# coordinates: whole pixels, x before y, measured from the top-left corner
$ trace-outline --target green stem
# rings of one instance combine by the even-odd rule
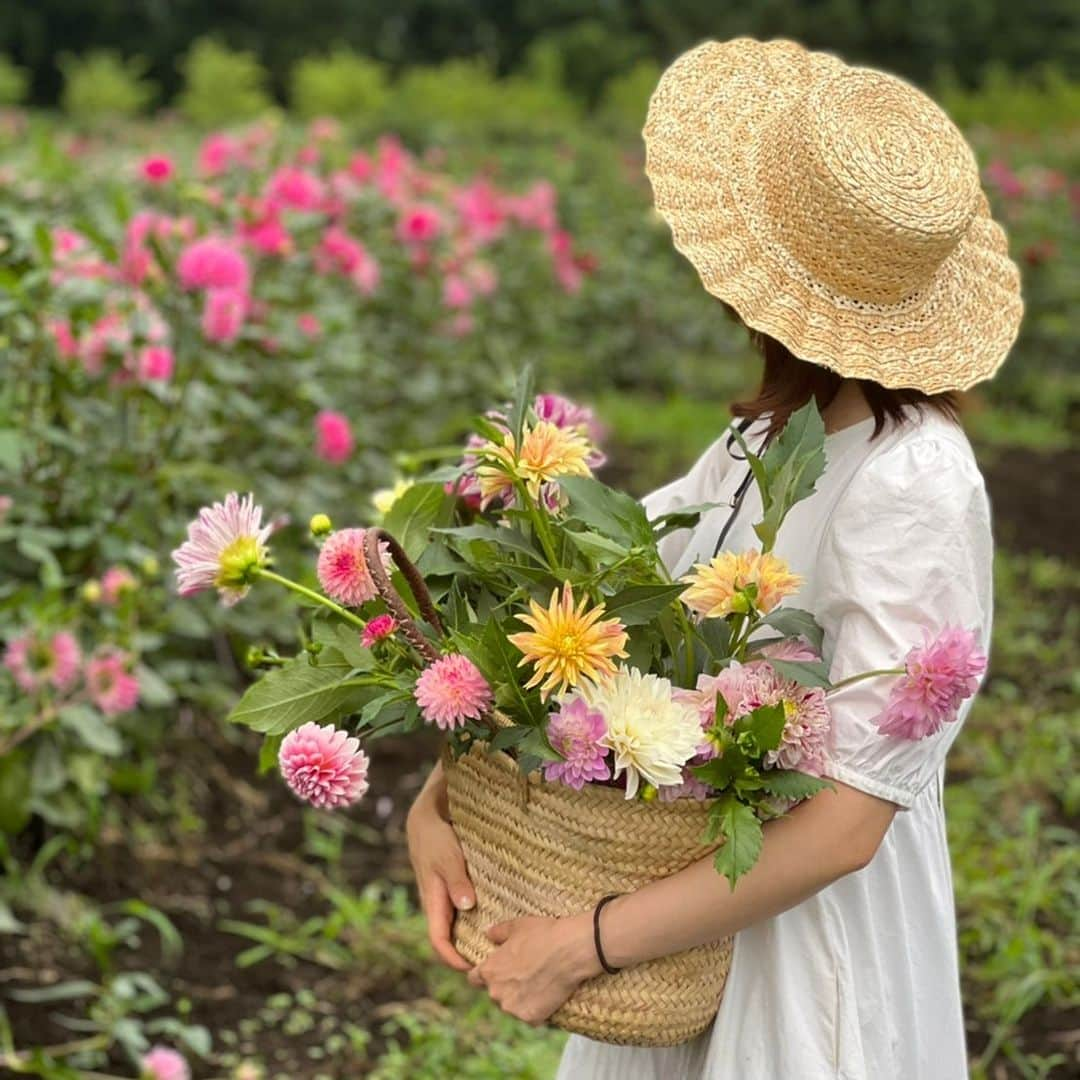
[[[257,570],[258,576],[272,580],[306,598],[328,608],[344,619],[362,630],[366,625],[364,620],[354,614],[328,598],[264,567]]]
[[[828,692],[830,693],[843,687],[868,678],[883,675],[899,675],[905,673],[906,668],[895,668],[891,669],[878,669],[865,672],[851,676],[839,682],[832,684]]]

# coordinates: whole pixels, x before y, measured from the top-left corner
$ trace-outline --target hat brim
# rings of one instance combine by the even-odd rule
[[[977,210],[968,230],[931,279],[913,295],[896,304],[871,304],[848,298],[815,279],[761,227],[762,201],[757,194],[751,162],[758,144],[768,136],[771,121],[813,87],[845,66],[838,58],[783,39],[767,42],[740,37],[725,43],[707,42],[682,55],[668,68],[651,98],[645,128],[646,172],[653,189],[655,207],[671,228],[674,245],[693,265],[707,291],[731,305],[747,325],[782,342],[794,355],[850,378],[867,378],[889,388],[910,387],[929,393],[965,389],[994,375],[1016,339],[1023,312],[1019,269],[1009,257],[1006,233],[992,218],[986,195],[980,192]]]

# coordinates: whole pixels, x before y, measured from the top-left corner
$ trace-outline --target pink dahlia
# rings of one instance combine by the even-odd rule
[[[144,159],[140,164],[139,171],[144,180],[152,184],[164,184],[175,175],[175,165],[172,159],[166,155],[154,155]]]
[[[369,570],[364,547],[366,531],[358,527],[333,531],[324,542],[317,563],[317,573],[322,589],[328,597],[346,606],[359,606],[375,598],[377,592]],[[388,555],[384,550],[384,564]]]
[[[243,155],[243,149],[237,141],[223,132],[209,134],[201,145],[198,156],[198,165],[200,173],[205,177],[213,177],[221,175],[239,161]]]
[[[259,570],[268,564],[269,553],[265,543],[272,530],[272,525],[262,526],[262,508],[255,505],[251,493],[242,498],[235,492],[227,494],[225,501],[201,510],[197,519],[188,525],[188,540],[171,553],[176,566],[177,589],[181,596],[189,596],[216,586],[224,604],[231,607],[246,595]]]
[[[185,1059],[180,1053],[172,1049],[161,1046],[154,1046],[141,1060],[141,1073],[143,1080],[190,1080],[190,1071]]]
[[[318,176],[305,170],[287,166],[279,169],[272,175],[268,183],[267,194],[272,203],[291,209],[310,212],[318,211],[321,207],[325,194],[324,184]]]
[[[314,423],[316,439],[315,452],[320,458],[332,464],[340,464],[347,460],[353,451],[355,443],[348,418],[341,413],[331,410],[322,410],[316,415]]]
[[[117,649],[108,648],[101,651],[87,662],[85,674],[88,691],[94,704],[106,715],[117,715],[133,710],[139,701],[139,682],[129,669],[131,661],[128,655]]]
[[[247,293],[250,283],[250,272],[244,255],[228,240],[215,236],[206,236],[190,244],[181,252],[177,265],[177,273],[184,289],[228,289]]]
[[[201,325],[204,336],[209,341],[219,344],[230,344],[238,338],[250,309],[250,300],[245,292],[235,289],[211,289],[206,294]]]
[[[49,685],[60,691],[68,690],[77,680],[82,658],[78,642],[72,634],[66,631],[59,631],[46,641],[31,633],[12,639],[8,644],[4,654],[4,665],[11,673],[17,685],[25,692],[30,693]]]
[[[467,719],[480,720],[491,706],[493,699],[491,688],[475,665],[465,655],[449,654],[442,657],[422,672],[417,681],[415,695],[424,719],[445,731],[461,726]]]
[[[136,364],[136,373],[139,380],[143,382],[168,382],[172,377],[174,371],[175,361],[172,349],[165,345],[148,345],[139,351]]]
[[[701,802],[710,796],[710,787],[695,776],[687,765],[683,771],[683,779],[681,783],[670,785],[663,785],[658,788],[658,796],[661,802],[671,802],[681,798],[692,798]],[[692,764],[699,763],[695,760]]]
[[[430,242],[438,236],[443,225],[438,209],[430,205],[418,203],[404,210],[399,219],[397,227],[398,238],[404,243],[412,244]]]
[[[101,577],[101,596],[102,602],[108,605],[114,605],[118,603],[122,595],[135,589],[137,583],[135,578],[126,568],[119,566],[112,566]]]
[[[544,779],[559,781],[577,790],[581,790],[585,783],[609,779],[611,775],[609,763],[606,759],[607,749],[599,743],[606,733],[607,727],[603,714],[590,708],[582,697],[575,695],[549,718],[547,732],[551,745],[561,756],[562,760],[544,763]]]
[[[321,809],[335,809],[358,802],[368,790],[368,756],[359,746],[359,740],[330,725],[320,726],[313,722],[308,722],[286,735],[279,750],[279,766],[286,783],[299,798]]]
[[[398,625],[395,619],[390,614],[382,614],[370,620],[366,625],[362,634],[362,645],[366,648],[370,648],[376,643],[389,637],[396,632]]]
[[[935,734],[945,723],[955,721],[961,703],[974,694],[987,665],[987,658],[978,645],[975,632],[947,625],[933,640],[929,630],[924,628],[924,643],[910,650],[905,659],[906,672],[893,687],[888,704],[875,721],[881,734],[916,740]]]
[[[298,314],[296,319],[297,327],[301,333],[308,337],[315,338],[319,337],[322,332],[322,326],[320,321],[316,315],[310,312],[303,312]]]
[[[450,274],[443,280],[443,305],[450,309],[459,309],[466,308],[472,303],[473,295],[469,284],[464,277],[458,274]]]

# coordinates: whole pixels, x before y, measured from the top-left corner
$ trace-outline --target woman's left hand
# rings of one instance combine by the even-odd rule
[[[468,979],[473,985],[486,987],[495,1003],[506,1012],[534,1026],[541,1025],[569,998],[583,981],[600,973],[601,969],[595,953],[591,913],[560,918],[524,917],[497,924],[488,929],[488,938],[498,946],[487,958],[469,972]]]

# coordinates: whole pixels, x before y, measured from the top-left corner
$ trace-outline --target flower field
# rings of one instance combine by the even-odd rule
[[[727,421],[726,401],[752,388],[756,361],[677,256],[649,205],[639,147],[582,128],[558,137],[417,142],[391,132],[354,132],[336,122],[268,120],[231,130],[199,131],[170,116],[90,135],[47,116],[9,110],[0,116],[0,502],[0,858],[0,1072],[47,1077],[134,1077],[153,1045],[181,1051],[195,1077],[550,1077],[561,1037],[518,1025],[433,962],[415,905],[403,842],[404,812],[439,744],[434,734],[382,741],[362,804],[334,814],[302,807],[263,761],[251,731],[223,721],[258,669],[295,650],[300,618],[279,595],[259,588],[227,612],[210,596],[179,600],[168,560],[195,514],[230,491],[255,493],[277,572],[317,588],[308,521],[319,513],[346,527],[376,523],[411,482],[462,444],[474,413],[505,398],[527,364],[541,387],[589,402],[606,431],[604,481],[639,496],[682,470]],[[986,1078],[1067,1076],[1078,1063],[1076,810],[1077,531],[1077,311],[1080,138],[1074,130],[1039,137],[972,129],[988,189],[1024,272],[1027,316],[1017,348],[998,378],[969,395],[965,420],[988,480],[998,541],[997,618],[988,682],[950,759],[949,809],[973,1075]]]

